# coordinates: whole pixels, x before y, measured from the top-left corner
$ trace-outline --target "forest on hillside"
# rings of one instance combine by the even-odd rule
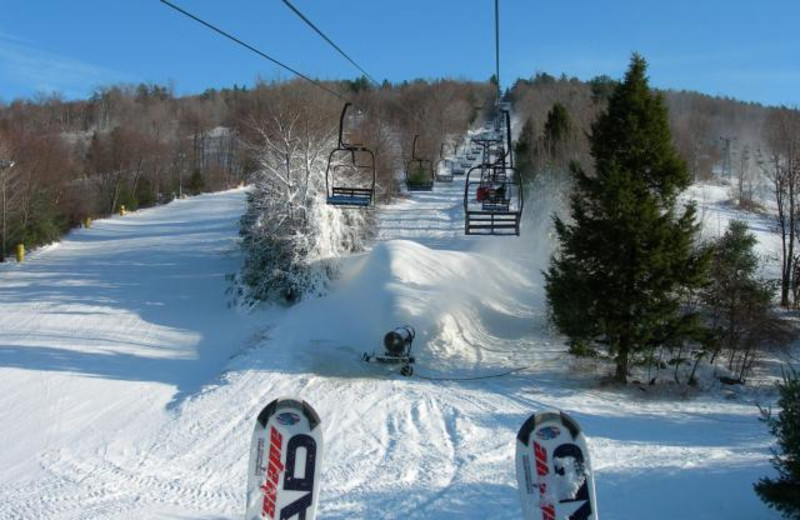
[[[253,88],[210,89],[200,95],[177,97],[171,88],[157,85],[118,85],[97,90],[88,100],[65,101],[55,94],[0,105],[0,159],[14,162],[14,168],[2,171],[4,235],[2,242],[6,254],[18,243],[34,246],[52,241],[88,217],[97,218],[116,212],[123,205],[130,210],[164,203],[183,195],[225,189],[246,183],[256,168],[264,133],[272,132],[270,123],[292,111],[292,117],[304,117],[332,136],[337,132],[342,101],[302,81],[259,83]],[[379,198],[387,199],[398,192],[394,173],[409,156],[413,135],[419,134],[418,153],[436,159],[447,136],[463,133],[493,101],[490,85],[448,81],[406,83],[374,89],[360,81],[331,84],[345,98],[353,100],[368,117],[361,117],[352,137],[376,152]]]
[[[458,136],[487,117],[495,100],[494,84],[444,80],[407,82],[374,86],[362,78],[352,81],[325,83],[341,95],[342,100],[302,81],[260,82],[251,88],[210,89],[200,95],[176,96],[171,87],[151,84],[117,85],[99,89],[86,100],[64,101],[57,93],[0,104],[0,159],[15,162],[13,169],[2,168],[2,254],[8,254],[18,242],[33,247],[52,241],[87,217],[98,218],[118,211],[123,204],[129,210],[164,203],[183,195],[225,189],[249,182],[256,169],[265,134],[274,133],[276,116],[291,109],[335,137],[343,99],[351,100],[359,106],[359,120],[350,125],[351,139],[375,150],[378,176],[375,195],[380,202],[399,194],[399,174],[410,157],[413,135],[419,135],[417,155],[437,161],[441,153],[450,154]],[[739,205],[753,205],[754,176],[783,168],[780,157],[791,157],[800,134],[797,111],[688,92],[665,92],[674,142],[696,180],[733,176],[739,179]],[[540,73],[531,78],[517,80],[505,95],[513,104],[521,162],[537,173],[576,160],[590,166],[587,137],[592,122],[604,107],[616,80],[602,75],[587,82]]]

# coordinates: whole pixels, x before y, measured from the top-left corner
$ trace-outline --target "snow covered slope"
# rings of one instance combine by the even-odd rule
[[[327,298],[307,301],[291,309],[243,315],[226,306],[224,275],[237,269],[236,220],[243,210],[244,191],[207,195],[95,224],[95,228],[74,232],[59,245],[33,255],[27,264],[0,266],[0,444],[0,518],[238,518],[243,515],[248,445],[256,412],[273,397],[301,394],[321,413],[326,441],[320,518],[520,519],[513,464],[515,432],[530,412],[547,407],[569,410],[586,429],[595,466],[602,519],[776,518],[756,499],[750,484],[769,472],[768,436],[753,405],[709,397],[681,403],[598,390],[575,373],[562,344],[546,325],[540,274],[547,257],[552,193],[535,194],[520,238],[462,237],[461,180],[383,209],[380,239],[369,253],[348,259],[344,275]],[[415,377],[405,378],[384,367],[360,363],[361,353],[377,348],[385,331],[408,322],[417,328]]]

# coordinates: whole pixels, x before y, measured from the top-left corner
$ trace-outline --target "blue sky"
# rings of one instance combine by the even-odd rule
[[[570,0],[501,0],[501,79],[504,86],[540,71],[588,79],[600,73],[620,77],[633,51],[638,51],[648,59],[652,85],[664,88],[687,89],[769,104],[800,105],[800,0]],[[158,0],[0,0],[0,100],[34,96],[38,92],[60,91],[67,98],[87,97],[95,87],[120,82],[173,82],[177,93],[195,93],[211,87],[251,84],[257,78],[288,78],[290,74],[238,47],[161,4]],[[392,80],[446,77],[485,80],[494,70],[493,0],[293,0],[294,4],[376,78]],[[326,79],[356,77],[358,72],[296,18],[280,0],[174,0],[184,7],[309,75]]]

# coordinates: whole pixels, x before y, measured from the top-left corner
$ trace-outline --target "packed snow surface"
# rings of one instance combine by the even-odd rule
[[[311,403],[322,416],[325,447],[320,519],[519,519],[521,515],[514,471],[515,432],[531,412],[551,407],[571,412],[587,432],[595,474],[601,519],[775,519],[752,492],[752,482],[772,472],[768,460],[771,441],[752,402],[709,395],[689,400],[655,397],[639,390],[604,390],[566,354],[564,343],[547,325],[541,278],[550,250],[550,214],[556,197],[544,192],[530,199],[521,237],[463,237],[462,180],[378,210],[382,229],[372,251],[345,260],[342,277],[328,295],[290,308],[243,312],[229,305],[226,275],[238,269],[237,220],[244,210],[245,190],[201,196],[98,222],[31,256],[24,265],[0,265],[0,518],[73,519],[108,518],[241,518],[244,511],[248,448],[256,413],[276,396],[298,395]],[[379,348],[384,332],[408,323],[417,329],[415,375],[407,378],[385,366],[361,363],[361,353]]]

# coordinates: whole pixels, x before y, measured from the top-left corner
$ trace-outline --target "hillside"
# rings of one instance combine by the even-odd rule
[[[550,251],[549,218],[559,195],[546,185],[529,201],[521,239],[463,237],[462,180],[412,197],[379,210],[380,234],[372,250],[346,260],[343,276],[327,297],[307,301],[289,309],[258,310],[247,315],[227,305],[225,275],[236,270],[241,260],[236,246],[237,220],[244,209],[244,189],[205,195],[102,221],[32,255],[25,265],[0,265],[0,410],[3,451],[0,473],[0,518],[239,518],[243,512],[248,445],[256,412],[277,395],[301,395],[321,413],[326,444],[320,518],[520,518],[513,462],[514,435],[530,412],[553,407],[571,412],[587,430],[596,474],[602,519],[777,518],[754,495],[751,483],[773,471],[768,461],[771,441],[749,393],[730,400],[715,391],[686,401],[651,395],[636,389],[613,391],[600,388],[592,371],[580,371],[546,321],[540,275]],[[376,348],[384,332],[407,322],[417,328],[415,377],[407,378],[359,360],[362,353]],[[727,211],[720,201],[708,198],[706,216]]]

